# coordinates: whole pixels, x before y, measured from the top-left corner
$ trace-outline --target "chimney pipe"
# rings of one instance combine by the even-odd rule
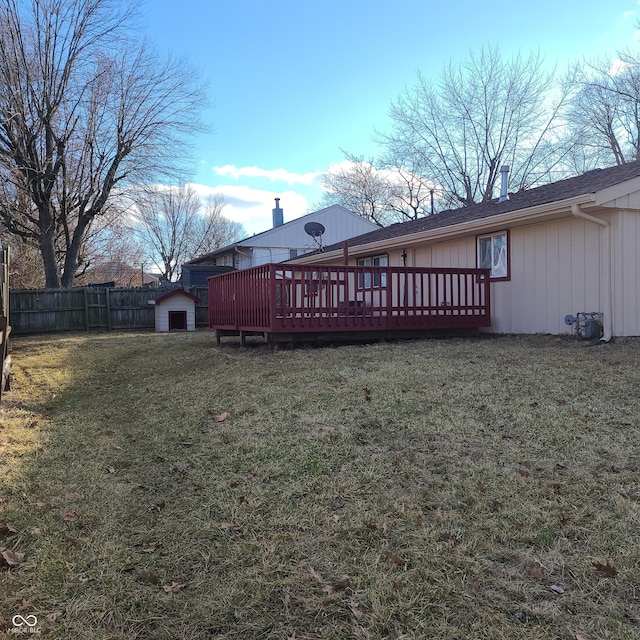
[[[499,203],[509,199],[508,190],[508,184],[510,167],[507,165],[502,165],[500,169],[501,175],[501,190],[499,199]]]
[[[280,206],[279,201],[280,203],[280,198],[275,198],[276,207],[272,211],[273,228],[279,227],[284,224],[283,215],[283,210]]]

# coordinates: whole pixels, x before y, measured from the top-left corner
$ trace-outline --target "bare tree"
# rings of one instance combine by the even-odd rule
[[[559,115],[566,101],[566,91],[561,91],[551,106],[549,100],[554,86],[552,75],[544,72],[542,58],[536,54],[524,59],[519,55],[507,61],[502,59],[497,49],[489,47],[471,55],[467,61],[459,65],[449,64],[442,73],[438,83],[431,82],[419,73],[417,84],[403,93],[392,105],[390,112],[393,123],[392,131],[380,135],[390,157],[410,157],[419,159],[422,175],[440,186],[449,205],[462,206],[492,199],[502,164],[511,165],[511,185],[514,190],[523,189],[548,178],[549,173],[560,160],[564,151],[558,148]]]
[[[607,61],[592,63],[585,63],[577,67],[577,89],[571,100],[571,106],[568,116],[568,124],[573,141],[589,168],[601,165],[620,164],[640,159],[640,60],[629,52],[621,52],[615,62]]]
[[[196,130],[203,93],[195,74],[181,61],[170,58],[162,62],[144,41],[140,45],[129,31],[134,5],[126,0],[3,0],[0,9],[0,218],[9,233],[35,242],[41,253],[47,287],[71,287],[83,256],[83,247],[98,217],[108,213],[122,188],[131,182],[175,175],[184,156],[186,135]]]
[[[339,204],[365,218],[378,224],[385,224],[388,220],[389,183],[375,168],[373,159],[366,160],[362,157],[356,156],[343,151],[347,160],[328,171],[322,176],[322,186],[325,192],[322,203],[327,206],[333,204]]]
[[[322,203],[326,206],[338,203],[366,218],[382,225],[416,219],[430,213],[431,199],[435,186],[432,182],[421,175],[418,158],[405,156],[386,157],[380,160],[363,158],[343,151],[346,160],[325,173],[322,182],[325,192]]]
[[[191,259],[237,240],[245,235],[242,225],[226,218],[221,214],[226,203],[221,195],[216,195],[206,200],[205,207],[193,188],[189,186],[175,187],[165,187],[156,185],[140,189],[135,199],[135,207],[137,211],[132,222],[132,229],[145,249],[149,260],[153,262],[166,280],[174,280],[178,275],[181,265]]]

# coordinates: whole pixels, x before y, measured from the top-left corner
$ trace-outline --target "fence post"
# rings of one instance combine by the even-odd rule
[[[107,330],[110,331],[112,330],[111,314],[110,295],[110,288],[105,286],[105,298],[106,306],[107,326]]]
[[[85,330],[89,332],[90,326],[89,312],[88,295],[88,291],[87,287],[84,287],[83,290],[84,305],[85,323]]]

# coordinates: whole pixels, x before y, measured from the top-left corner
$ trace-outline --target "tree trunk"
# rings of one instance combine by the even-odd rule
[[[48,289],[55,289],[60,288],[61,284],[56,261],[55,251],[52,232],[41,235],[40,242],[40,249],[42,257],[45,276],[45,287]]]

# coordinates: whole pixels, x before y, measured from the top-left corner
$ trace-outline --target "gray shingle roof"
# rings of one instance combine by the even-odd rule
[[[419,219],[392,225],[352,238],[348,242],[350,248],[371,243],[485,218],[514,211],[522,210],[596,192],[603,189],[640,176],[640,160],[623,165],[590,171],[579,176],[562,180],[509,195],[509,199],[501,202],[496,199],[491,201],[457,209],[445,211]],[[340,249],[343,243],[325,247],[326,252]]]

